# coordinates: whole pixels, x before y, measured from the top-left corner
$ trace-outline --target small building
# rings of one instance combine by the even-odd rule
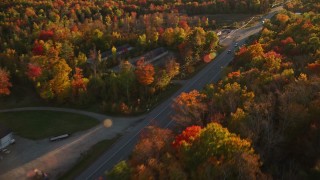
[[[0,124],[0,150],[5,148],[9,145],[15,142],[14,138],[13,137],[13,132],[11,130],[4,126],[5,125]]]

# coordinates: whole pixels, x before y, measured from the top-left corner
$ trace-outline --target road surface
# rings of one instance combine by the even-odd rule
[[[15,145],[7,147],[9,154],[0,153],[0,180],[6,180],[25,179],[27,173],[35,168],[39,168],[45,172],[49,173],[50,179],[55,179],[64,172],[74,166],[78,161],[82,153],[87,151],[91,147],[99,141],[107,139],[111,139],[125,132],[125,130],[139,121],[144,118],[144,116],[134,117],[112,117],[101,114],[74,109],[51,107],[23,107],[25,108],[5,109],[0,110],[0,113],[7,112],[30,111],[56,111],[73,113],[88,116],[96,119],[102,123],[92,128],[72,134],[69,138],[60,141],[50,142],[47,138],[39,140],[33,140],[15,136],[16,141]]]
[[[161,127],[165,128],[169,126],[172,122],[170,117],[173,111],[171,106],[174,98],[178,96],[181,92],[188,92],[195,89],[200,90],[208,83],[217,82],[220,78],[222,70],[231,62],[233,58],[233,54],[227,54],[227,50],[234,50],[233,44],[237,42],[240,45],[244,43],[246,38],[259,32],[262,28],[262,24],[263,23],[259,22],[252,27],[245,29],[239,28],[241,29],[236,30],[229,34],[229,38],[227,38],[221,41],[224,45],[228,45],[230,47],[219,55],[214,61],[210,63],[201,71],[191,79],[178,91],[168,99],[148,114],[144,120],[132,128],[117,142],[104,154],[86,170],[75,179],[80,180],[96,179],[100,176],[104,174],[104,172],[109,170],[120,161],[126,159],[130,154],[136,143],[139,138],[141,131],[147,126],[154,123]],[[275,8],[263,18],[271,18],[275,13],[281,9],[281,7]]]

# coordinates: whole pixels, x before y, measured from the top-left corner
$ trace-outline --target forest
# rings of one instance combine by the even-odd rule
[[[174,86],[173,81],[194,73],[198,67],[213,60],[220,50],[219,39],[215,31],[220,28],[215,21],[207,18],[206,14],[233,13],[256,14],[268,12],[274,0],[200,0],[196,1],[184,0],[48,0],[2,0],[0,4],[0,94],[1,108],[11,107],[10,104],[32,105],[37,102],[43,105],[78,107],[86,107],[96,104],[101,111],[109,113],[131,114],[144,112],[154,101]],[[284,4],[284,10],[264,22],[262,31],[252,43],[239,48],[231,65],[225,69],[225,76],[217,84],[209,84],[201,91],[184,92],[177,97],[172,105],[175,111],[173,118],[176,125],[173,129],[164,129],[154,126],[147,127],[143,132],[129,159],[118,164],[106,176],[111,179],[316,179],[320,179],[320,6],[319,0],[292,0]],[[158,63],[151,61],[160,53],[168,52],[174,55]]]
[[[36,104],[64,105],[74,107],[89,107],[93,104],[97,104],[100,111],[127,114],[142,112],[168,89],[172,89],[171,80],[178,79],[194,72],[196,67],[204,63],[203,57],[211,54],[215,55],[220,48],[218,44],[219,39],[214,31],[217,27],[214,20],[210,20],[204,16],[189,16],[195,14],[220,13],[222,8],[224,13],[258,13],[267,11],[273,0],[248,0],[244,1],[222,0],[198,1],[164,0],[160,1],[148,0],[131,1],[114,0],[93,0],[89,1],[79,0],[3,0],[0,4],[0,60],[0,96],[3,108],[15,104],[27,105]],[[175,55],[167,59],[156,65],[148,62],[151,60],[142,55],[157,48],[164,48]],[[138,56],[143,56],[135,62],[131,60]],[[210,56],[209,62],[215,57]]]
[[[320,2],[315,0],[293,0],[284,5],[285,9],[264,23],[262,31],[251,44],[243,46],[236,52],[233,62],[226,70],[226,76],[216,84],[209,84],[202,90],[182,93],[175,99],[173,106],[175,113],[173,117],[176,127],[169,129],[164,129],[154,126],[150,126],[144,130],[129,159],[118,164],[106,174],[108,179],[320,179],[320,173],[320,40]]]

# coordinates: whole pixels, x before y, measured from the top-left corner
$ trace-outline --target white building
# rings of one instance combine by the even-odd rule
[[[0,125],[0,150],[5,148],[9,145],[15,142],[14,138],[13,140],[13,135],[12,131],[1,124]]]

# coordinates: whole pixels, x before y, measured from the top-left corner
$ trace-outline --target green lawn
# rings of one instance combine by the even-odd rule
[[[104,140],[99,142],[93,146],[80,158],[79,162],[68,171],[62,175],[59,179],[62,180],[66,180],[73,179],[82,172],[98,158],[106,151],[109,149],[112,144],[118,140],[120,136],[118,136],[114,138],[109,140]]]
[[[14,131],[18,135],[26,138],[33,139],[41,139],[64,134],[67,133],[73,133],[79,131],[88,129],[98,124],[99,122],[93,118],[81,115],[70,113],[61,112],[45,111],[25,111],[21,112],[12,112],[0,113],[0,123],[2,123]]]

